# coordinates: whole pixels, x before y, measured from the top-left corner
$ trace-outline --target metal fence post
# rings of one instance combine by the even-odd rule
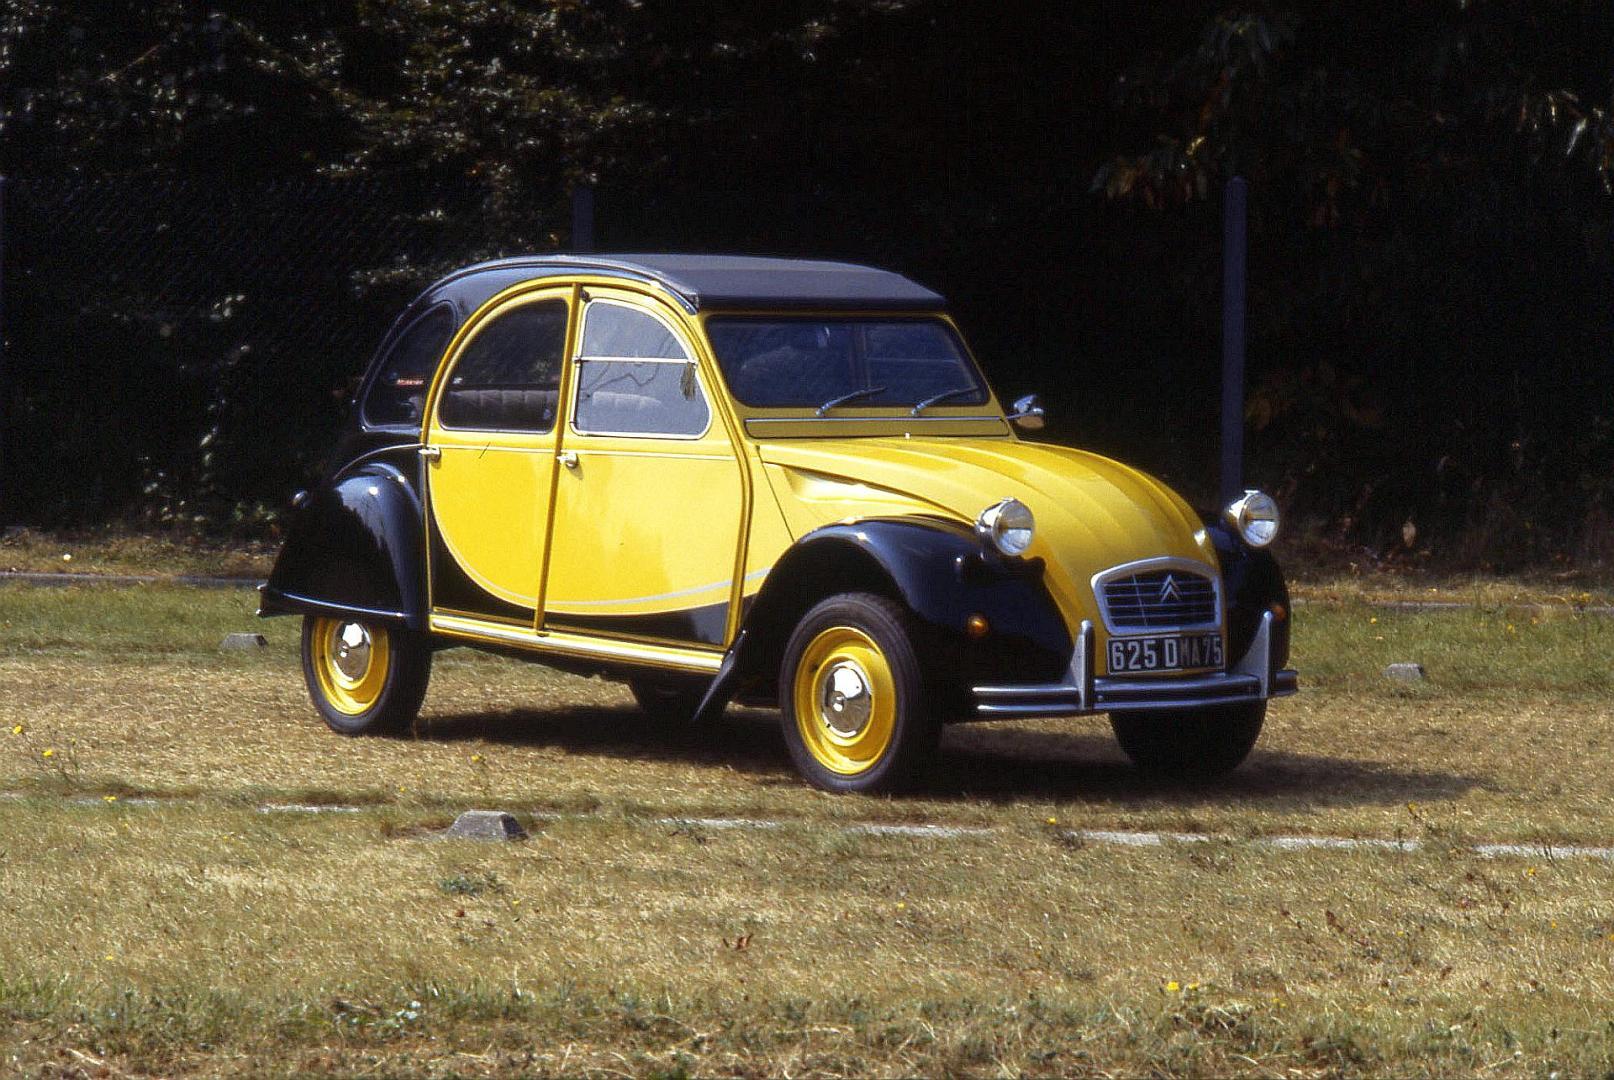
[[[572,225],[571,230],[571,250],[578,252],[592,252],[594,248],[594,189],[591,185],[579,184],[572,189],[571,194]]]
[[[1243,466],[1247,277],[1247,182],[1236,175],[1227,182],[1224,202],[1223,359],[1221,410],[1221,492],[1224,505],[1237,497],[1243,492]]]
[[[8,431],[8,375],[5,344],[6,328],[4,313],[5,247],[7,237],[5,227],[5,216],[7,189],[7,178],[0,174],[0,527],[5,526],[6,496],[6,477],[5,468],[8,463],[7,449],[9,444]]]

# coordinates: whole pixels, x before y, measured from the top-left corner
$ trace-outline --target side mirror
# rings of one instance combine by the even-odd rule
[[[1033,431],[1043,429],[1045,422],[1045,412],[1038,399],[1037,395],[1031,394],[1016,400],[1013,404],[1011,413],[1006,418],[1021,430]]]

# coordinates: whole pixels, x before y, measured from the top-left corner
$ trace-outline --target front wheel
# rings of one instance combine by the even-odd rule
[[[889,599],[870,594],[850,593],[827,598],[805,614],[785,646],[779,681],[783,734],[798,772],[813,786],[832,792],[867,792],[892,789],[911,781],[938,745],[939,727],[926,710],[920,666],[907,610]]]
[[[347,618],[309,615],[303,619],[301,650],[305,681],[315,707],[330,728],[345,735],[398,734],[410,729],[421,706],[429,679],[432,658],[430,645],[424,635],[388,624]]]
[[[1110,715],[1111,726],[1122,749],[1141,772],[1183,782],[1200,782],[1215,779],[1233,770],[1245,760],[1261,733],[1266,709],[1265,701],[1246,704],[1210,707],[1198,709]]]

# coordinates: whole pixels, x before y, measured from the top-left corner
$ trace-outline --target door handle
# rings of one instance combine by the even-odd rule
[[[573,451],[562,451],[556,455],[556,459],[566,468],[574,470],[578,468],[579,464],[579,459],[577,453]]]
[[[441,459],[441,451],[440,447],[434,446],[420,446],[417,451],[418,455],[423,459],[429,461],[435,461]]]

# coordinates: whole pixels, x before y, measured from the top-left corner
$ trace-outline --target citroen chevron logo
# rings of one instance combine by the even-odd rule
[[[1173,575],[1168,573],[1159,593],[1158,602],[1162,604],[1182,601],[1182,593]]]

